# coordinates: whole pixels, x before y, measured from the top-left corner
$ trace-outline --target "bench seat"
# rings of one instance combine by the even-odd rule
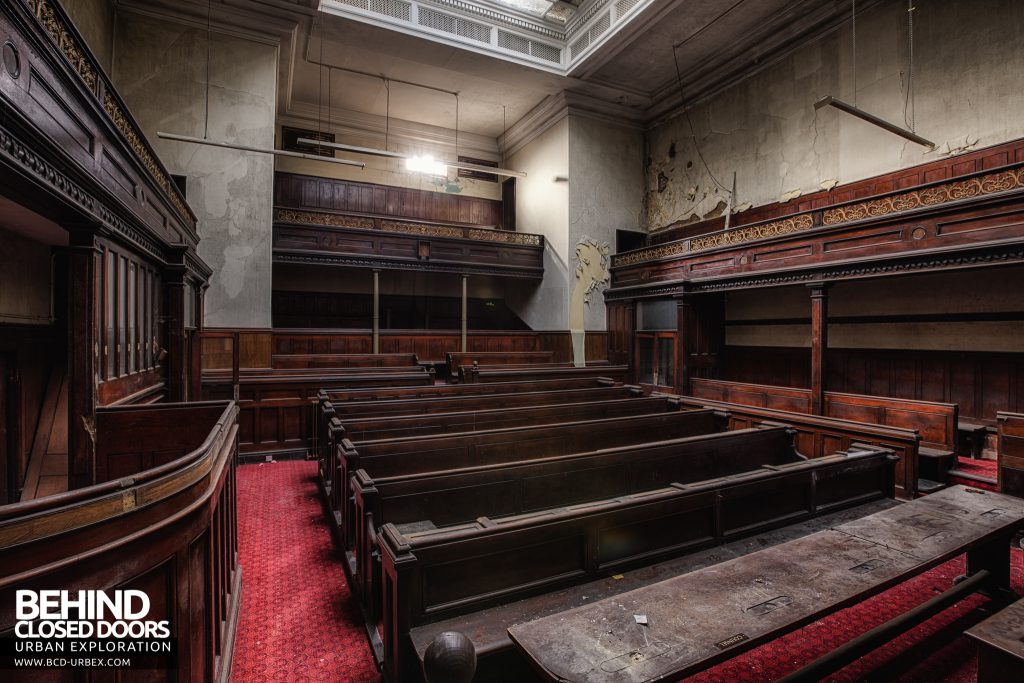
[[[1019,683],[1024,677],[1024,598],[1001,610],[994,615],[967,630],[966,634],[978,643],[978,660],[977,679],[978,683]]]

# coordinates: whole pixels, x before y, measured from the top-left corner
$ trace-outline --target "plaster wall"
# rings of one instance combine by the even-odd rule
[[[51,322],[52,271],[51,264],[51,249],[48,245],[31,240],[6,230],[0,229],[0,253],[11,256],[4,261],[4,267],[0,269],[0,323],[19,324],[47,324]]]
[[[107,74],[111,74],[114,48],[114,34],[115,12],[113,0],[61,0],[61,4],[97,59],[100,65]]]
[[[217,327],[271,327],[271,220],[273,185],[273,162],[271,156],[161,140],[156,137],[157,130],[201,137],[205,136],[207,39],[205,28],[197,28],[127,12],[118,12],[116,27],[117,44],[113,73],[114,82],[170,173],[187,176],[187,200],[199,219],[200,255],[214,271],[205,300],[205,325]],[[215,32],[210,48],[209,77],[209,138],[258,147],[273,147],[274,141],[277,63],[277,47]]]
[[[569,129],[570,123],[567,115],[509,158],[508,162],[511,167],[528,173],[525,178],[517,179],[516,195],[517,231],[544,234],[546,242],[544,258],[545,276],[540,284],[509,282],[507,289],[507,302],[512,310],[533,329],[563,330],[568,328],[569,277],[572,270],[569,237],[569,182],[555,180],[556,176],[566,177],[570,175]]]
[[[646,227],[651,230],[719,215],[725,210],[728,193],[714,182],[695,151],[695,136],[709,168],[722,186],[729,187],[736,172],[736,209],[789,199],[834,184],[845,183],[923,163],[943,156],[1024,137],[1024,89],[1021,74],[1024,70],[1024,6],[1016,0],[956,0],[919,4],[914,14],[914,97],[906,98],[910,59],[906,3],[889,0],[858,15],[856,70],[852,58],[852,33],[850,23],[690,110],[693,132],[685,115],[657,125],[648,133],[649,161],[646,167]],[[918,133],[939,145],[934,152],[832,108],[814,109],[813,103],[825,95],[835,96],[901,126],[912,120]]]
[[[587,236],[602,245],[609,244],[609,253],[615,253],[615,230],[641,230],[644,185],[641,170],[643,158],[643,134],[639,129],[623,127],[586,117],[569,115],[569,197],[568,239],[570,260],[570,288],[576,284],[574,246]],[[594,291],[586,305],[583,318],[586,330],[606,330],[607,324],[603,293]]]

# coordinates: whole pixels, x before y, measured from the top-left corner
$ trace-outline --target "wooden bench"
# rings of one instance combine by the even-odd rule
[[[921,434],[921,443],[918,449],[917,477],[921,480],[914,488],[927,492],[937,490],[947,483],[949,470],[955,465],[958,433],[958,406],[953,404],[831,392],[825,392],[823,411],[824,416],[916,430]],[[696,378],[691,381],[691,392],[694,397],[753,406],[810,414],[810,390]]]
[[[1024,675],[1024,600],[1019,600],[987,619],[967,630],[966,634],[976,642],[978,647],[977,683],[1019,683]]]
[[[625,381],[629,370],[627,365],[601,365],[597,366],[555,368],[511,369],[492,368],[484,370],[477,366],[463,366],[461,376],[466,384],[472,384],[490,382],[519,381],[532,381],[548,379],[584,378],[589,377],[597,378],[602,377],[618,381]]]
[[[332,499],[342,547],[348,548],[354,541],[355,510],[350,477],[359,469],[364,469],[372,478],[431,472],[565,455],[610,447],[622,446],[647,442],[655,435],[662,440],[723,431],[725,417],[710,410],[703,410],[581,421],[470,432],[423,438],[406,438],[366,441],[355,444],[344,438],[337,453],[333,480],[340,484],[333,491]]]
[[[471,365],[459,366],[457,376],[452,379],[457,379],[461,384],[474,383],[480,381],[480,374],[486,376],[496,371],[510,372],[517,371],[524,374],[528,371],[569,369],[579,367],[572,363],[517,364],[497,365],[486,365],[475,363]],[[588,362],[585,367],[591,368],[602,367],[609,367],[609,363],[605,361]]]
[[[340,420],[343,437],[355,442],[370,440],[423,436],[521,426],[667,412],[670,406],[668,397],[639,396],[606,400],[585,400],[578,402],[557,402],[546,404],[529,403],[523,407],[508,407],[452,412],[426,411],[422,414],[346,419]],[[544,397],[538,397],[538,401],[545,401]]]
[[[378,371],[340,374],[324,375],[316,374],[280,375],[272,371],[240,377],[239,386],[239,446],[240,456],[247,459],[294,455],[305,455],[309,451],[314,428],[313,409],[323,385],[354,387],[406,387],[410,385],[428,386],[433,384],[433,375],[417,367],[406,372]],[[230,376],[204,376],[202,382],[202,399],[207,400],[228,400],[234,397],[234,386]]]
[[[958,442],[958,452],[962,453],[966,452],[968,456],[974,459],[981,459],[985,444],[989,431],[989,426],[986,424],[960,419],[957,424]]]
[[[681,405],[696,408],[706,407],[721,410],[729,415],[728,429],[739,429],[762,425],[783,424],[796,431],[796,447],[799,452],[811,458],[820,457],[837,451],[849,449],[854,443],[863,443],[890,449],[898,459],[895,478],[896,493],[899,498],[910,499],[916,498],[917,470],[917,451],[921,436],[914,430],[894,428],[871,424],[795,413],[687,397],[671,397]]]
[[[999,491],[1011,495],[1024,498],[1024,414],[1007,412],[998,412],[997,417],[998,441],[998,483]]]
[[[554,351],[514,351],[512,352],[446,352],[445,357],[446,364],[450,376],[456,376],[460,367],[476,363],[487,365],[529,364],[546,363],[553,363]]]
[[[552,379],[497,382],[471,386],[449,385],[436,385],[413,387],[371,387],[360,389],[349,387],[334,387],[329,380],[324,382],[322,388],[322,400],[330,400],[336,404],[348,402],[375,400],[423,398],[456,397],[486,394],[498,394],[590,388],[622,384],[613,380],[599,377],[573,377]]]
[[[558,390],[511,392],[510,393],[455,395],[448,393],[436,398],[385,399],[366,401],[335,402],[326,398],[330,393],[321,391],[316,409],[314,450],[320,463],[321,481],[326,495],[330,497],[332,477],[328,463],[333,463],[337,447],[343,437],[343,425],[337,416],[342,415],[346,420],[377,419],[393,416],[435,416],[445,413],[519,408],[529,406],[548,406],[569,403],[600,401],[641,397],[641,388],[609,383],[602,384],[591,380],[585,383],[589,388]],[[529,383],[521,388],[535,388],[536,383]]]
[[[379,614],[380,569],[376,550],[378,527],[391,522],[402,532],[445,527],[470,522],[481,516],[503,517],[638,493],[675,484],[686,484],[804,460],[793,448],[792,433],[784,428],[744,430],[646,443],[561,456],[422,474],[374,478],[362,469],[355,472],[353,483],[355,506],[355,540],[353,552],[357,593],[375,617]]]
[[[499,519],[484,517],[472,523],[443,529],[404,534],[392,524],[384,524],[379,535],[384,587],[384,676],[391,681],[414,680],[420,646],[430,643],[429,625],[409,639],[411,629],[458,614],[591,580],[723,542],[727,539],[783,525],[872,496],[892,496],[891,459],[885,450],[866,448],[855,453],[785,464],[692,484],[679,484],[638,494]],[[564,630],[556,638],[549,632],[544,635],[554,645],[574,635]],[[820,486],[820,482],[843,481],[841,486]]]
[[[958,486],[821,532],[559,614],[510,626],[508,635],[545,680],[601,682],[643,681],[687,677],[886,589],[966,552],[968,575],[977,575],[948,591],[955,597],[969,590],[1007,591],[1009,587],[1009,541],[1024,525],[1024,500]],[[430,605],[447,594],[410,596]],[[829,670],[795,678],[816,680]],[[647,625],[641,628],[633,617],[645,614]],[[415,541],[406,552],[415,552]]]
[[[391,367],[414,367],[420,365],[416,354],[395,353],[397,354],[276,354],[271,357],[271,364],[273,368],[320,368],[324,367],[337,368],[370,367],[378,368]]]

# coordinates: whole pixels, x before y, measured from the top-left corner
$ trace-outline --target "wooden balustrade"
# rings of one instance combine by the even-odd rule
[[[238,562],[235,464],[237,451],[237,406],[229,402],[115,408],[98,412],[97,451],[119,451],[131,436],[141,453],[159,454],[166,438],[188,451],[168,462],[116,479],[60,494],[0,507],[0,622],[0,633],[10,633],[15,624],[15,592],[22,589],[59,588],[87,590],[135,589],[146,592],[152,605],[147,619],[170,621],[170,630],[178,644],[178,668],[159,672],[164,680],[192,683],[228,681],[240,599],[242,570]],[[174,437],[165,427],[172,417],[179,421],[179,431],[191,434]],[[83,671],[60,671],[60,680],[78,680]],[[107,432],[131,425],[127,436]],[[149,462],[142,456],[131,464]]]

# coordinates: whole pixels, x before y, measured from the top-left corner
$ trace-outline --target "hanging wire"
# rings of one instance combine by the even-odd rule
[[[684,115],[687,121],[692,141],[697,154],[710,178],[719,189],[731,194],[731,190],[725,186],[719,181],[711,170],[702,153],[690,115],[689,108],[686,104],[683,88],[680,69],[676,49],[674,45],[672,51],[677,81]]]
[[[389,150],[389,131],[390,109],[390,83],[388,79],[384,79],[384,83],[386,91],[386,110],[385,133],[385,150]]]
[[[916,7],[913,6],[913,0],[908,0],[908,27],[909,49],[909,63],[907,87],[905,95],[904,116],[904,120],[907,126],[912,132],[916,132],[915,128],[916,108],[914,85],[914,22],[913,18]],[[908,108],[910,113],[908,119]]]
[[[505,167],[505,151],[507,143],[507,130],[506,109],[506,105],[502,104],[503,116],[502,141],[500,152],[500,157],[502,166]]]
[[[323,92],[323,67],[324,63],[323,58],[324,38],[323,25],[322,20],[318,18],[320,46],[320,55],[318,69],[318,90],[317,123],[317,140],[318,138],[317,153],[319,154],[321,150],[320,142],[322,135],[321,121]]]
[[[858,86],[857,71],[857,40],[856,23],[857,17],[856,0],[851,0],[852,4],[852,49],[853,71],[853,103],[856,108],[857,105]]]
[[[204,131],[204,139],[208,139],[209,121],[210,87],[210,72],[211,50],[212,20],[211,21],[212,7],[212,0],[208,0],[207,23],[206,58],[205,110]]]
[[[455,111],[455,152],[456,162],[460,161],[459,160],[458,150],[459,134],[459,105],[460,99],[458,94],[456,92],[455,97],[455,102],[456,106]]]

